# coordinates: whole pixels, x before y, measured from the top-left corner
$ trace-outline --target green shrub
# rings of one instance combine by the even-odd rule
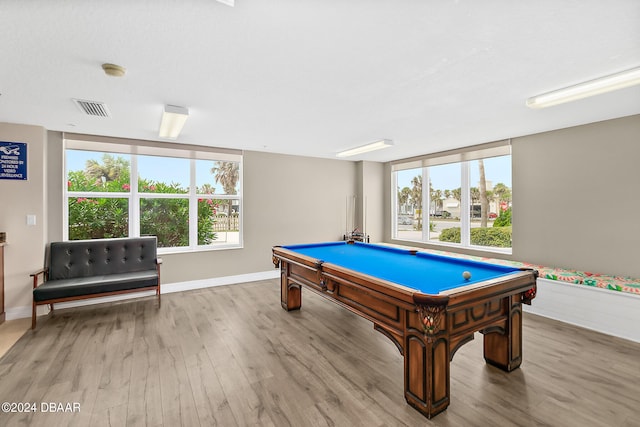
[[[502,227],[511,226],[512,224],[512,209],[510,206],[508,209],[500,212],[500,214],[495,220],[493,224],[493,227]]]
[[[461,243],[461,232],[460,227],[452,227],[454,228],[443,229],[439,237],[440,241],[446,242]]]
[[[480,246],[497,247],[511,247],[511,227],[498,227],[494,228],[471,228],[471,244]]]
[[[69,197],[68,202],[69,240],[126,237],[129,233],[128,198],[82,197]],[[187,246],[189,242],[189,200],[184,198],[150,198],[140,197],[140,235],[156,235],[158,239],[158,247],[174,247]],[[123,169],[114,174],[115,178],[102,180],[91,176],[87,171],[70,171],[67,184],[69,191],[86,192],[130,192],[130,184],[127,163],[118,158]],[[218,236],[213,230],[217,205],[226,201],[211,199],[200,199],[197,206],[197,236],[199,245],[211,244]],[[175,183],[170,184],[148,180],[139,179],[140,192],[174,194],[185,194],[190,190]]]
[[[471,228],[471,245],[493,247],[511,247],[511,241],[512,227],[499,227],[495,228]],[[444,242],[461,243],[461,231],[459,227],[454,227],[442,230],[439,240]]]
[[[69,240],[104,238],[128,237],[128,202],[126,199],[114,198],[89,198],[79,197],[79,198],[68,198],[69,216]]]

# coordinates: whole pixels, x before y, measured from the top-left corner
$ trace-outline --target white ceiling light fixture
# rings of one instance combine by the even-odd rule
[[[599,78],[561,89],[553,91],[529,98],[526,102],[527,107],[536,109],[548,107],[616,90],[621,89],[640,84],[640,67]]]
[[[369,144],[339,152],[335,155],[338,157],[347,157],[359,154],[361,154],[389,147],[394,145],[392,140],[384,139]]]
[[[235,0],[216,0],[219,2],[228,6],[233,7],[234,7]]]
[[[188,117],[189,113],[187,108],[173,105],[165,105],[159,131],[159,135],[161,138],[172,139],[177,139]]]

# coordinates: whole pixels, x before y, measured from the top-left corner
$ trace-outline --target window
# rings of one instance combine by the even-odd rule
[[[489,250],[511,252],[511,202],[512,198],[510,145],[506,142],[498,142],[465,150],[460,150],[392,164],[392,181],[396,196],[392,199],[394,215],[392,234],[394,239]]]
[[[461,230],[460,201],[461,197],[461,172],[462,166],[459,162],[450,164],[439,165],[426,168],[425,172],[428,176],[429,188],[428,190],[430,207],[428,221],[428,230],[427,239],[431,242],[436,242],[441,240],[441,236],[445,233],[445,238],[449,229]],[[461,243],[460,234],[455,232],[447,241],[454,243]]]
[[[176,148],[171,143],[164,147],[139,144],[117,144],[68,138],[65,134],[65,157],[66,185],[64,191],[64,238],[69,240],[157,235],[159,252],[200,250],[241,246],[241,209],[242,205],[241,186],[242,155],[237,153],[207,151],[205,146],[198,152],[191,146]]]

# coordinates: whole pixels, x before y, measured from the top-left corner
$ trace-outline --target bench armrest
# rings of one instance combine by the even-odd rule
[[[30,273],[30,277],[33,277],[33,288],[35,289],[38,285],[38,278],[41,274],[43,277],[43,282],[45,282],[48,278],[48,274],[49,270],[47,266],[43,268],[31,274]]]

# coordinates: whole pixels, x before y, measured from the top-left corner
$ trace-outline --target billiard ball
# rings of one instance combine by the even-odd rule
[[[471,273],[469,271],[465,271],[462,273],[462,277],[466,280],[469,280],[471,277]]]

